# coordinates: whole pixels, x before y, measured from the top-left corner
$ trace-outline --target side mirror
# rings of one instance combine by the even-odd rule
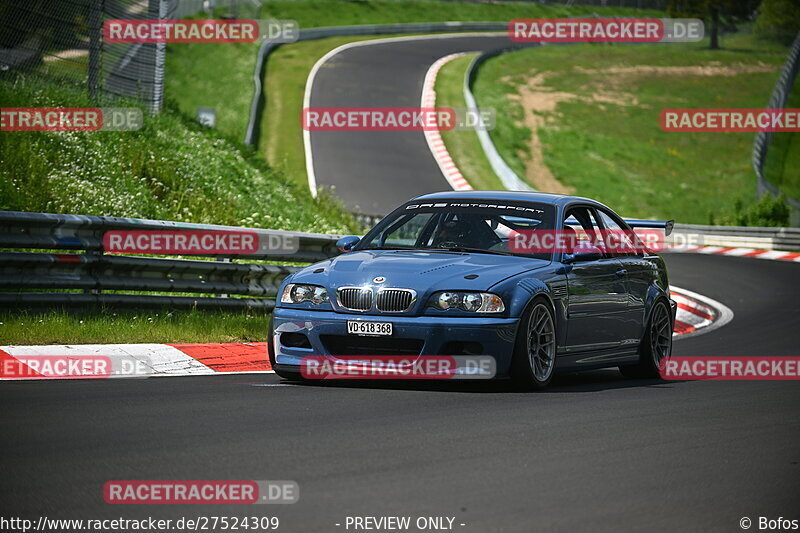
[[[346,236],[339,239],[336,244],[337,247],[341,252],[346,253],[350,252],[360,241],[360,237],[356,236]]]
[[[577,262],[581,262],[598,260],[603,258],[603,254],[600,248],[592,245],[585,244],[581,244],[574,249],[574,253],[565,253],[562,257],[562,263],[569,264]]]

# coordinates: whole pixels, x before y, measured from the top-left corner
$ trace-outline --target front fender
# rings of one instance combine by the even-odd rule
[[[557,340],[557,346],[559,350],[566,344],[567,322],[566,304],[563,298],[565,296],[555,287],[559,285],[565,287],[564,282],[558,279],[550,280],[550,284],[538,278],[527,278],[517,283],[511,290],[511,301],[509,307],[509,316],[516,317],[522,317],[526,311],[537,297],[543,297],[549,304],[554,314],[556,324]]]
[[[538,295],[544,295],[552,304],[552,295],[546,283],[538,278],[527,278],[518,282],[511,290],[511,295],[508,312],[510,317],[521,317],[530,302]]]

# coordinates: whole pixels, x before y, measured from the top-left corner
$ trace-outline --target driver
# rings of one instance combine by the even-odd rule
[[[452,247],[459,247],[483,249],[487,249],[498,241],[495,235],[484,221],[483,217],[459,215],[444,222],[437,233],[434,242],[434,246],[447,248]]]
[[[459,228],[459,221],[452,219],[442,224],[438,232],[434,242],[435,246],[441,246],[446,245],[451,247],[454,246],[463,246],[464,244],[461,240],[464,236],[462,232]]]

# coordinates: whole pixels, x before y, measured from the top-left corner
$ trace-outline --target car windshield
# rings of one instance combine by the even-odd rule
[[[477,201],[440,200],[435,203],[409,203],[393,212],[368,233],[355,249],[362,250],[383,249],[437,250],[442,251],[513,255],[550,259],[550,254],[520,253],[509,247],[509,239],[516,232],[554,229],[555,207],[550,204]]]

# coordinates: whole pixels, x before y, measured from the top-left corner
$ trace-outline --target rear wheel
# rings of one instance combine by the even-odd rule
[[[645,334],[640,345],[640,354],[639,363],[635,365],[621,366],[620,370],[624,376],[635,378],[656,378],[661,376],[659,370],[664,360],[671,355],[673,325],[669,308],[663,300],[659,300],[654,306]]]
[[[552,378],[555,366],[556,342],[556,332],[554,316],[552,311],[545,299],[541,298],[536,300],[522,316],[513,355],[511,372],[513,381],[522,388],[538,390],[546,387]]]

